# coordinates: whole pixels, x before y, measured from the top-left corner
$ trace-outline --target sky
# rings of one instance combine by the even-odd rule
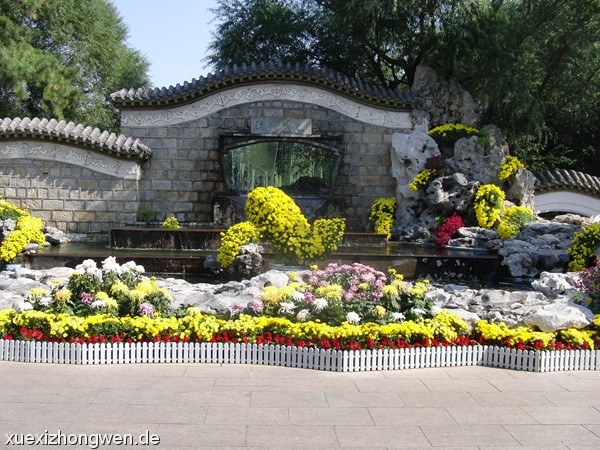
[[[212,71],[205,60],[212,33],[216,27],[214,15],[208,10],[217,6],[217,0],[111,0],[128,28],[129,34],[127,42],[129,46],[141,52],[150,62],[149,76],[154,87],[166,87],[204,76]]]

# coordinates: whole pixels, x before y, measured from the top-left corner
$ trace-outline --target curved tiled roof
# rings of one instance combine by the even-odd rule
[[[135,138],[119,135],[88,126],[54,119],[24,118],[3,118],[0,123],[0,138],[32,138],[56,140],[68,142],[89,147],[101,151],[128,157],[136,157],[142,159],[147,159],[151,157],[152,153],[151,149]]]
[[[372,86],[329,69],[322,69],[307,65],[271,63],[252,63],[223,69],[216,73],[174,86],[158,88],[123,89],[110,95],[110,99],[115,106],[146,106],[169,105],[184,103],[220,90],[237,85],[260,82],[279,82],[283,81],[307,84],[324,88],[356,99],[363,102],[393,109],[412,109],[415,99],[409,94],[397,92]]]
[[[554,169],[537,172],[533,172],[536,178],[535,188],[536,192],[540,192],[565,189],[585,192],[596,195],[600,195],[600,178],[577,171],[562,169]]]

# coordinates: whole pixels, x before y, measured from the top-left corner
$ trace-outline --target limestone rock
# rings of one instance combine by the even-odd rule
[[[47,243],[54,245],[58,245],[66,243],[70,241],[69,237],[63,232],[57,228],[49,226],[44,227],[44,235]]]
[[[538,291],[543,293],[546,295],[558,295],[573,291],[580,279],[579,273],[559,273],[541,272],[539,279],[532,281],[532,287]]]
[[[477,107],[473,97],[456,82],[452,80],[448,81],[439,79],[435,70],[428,66],[420,65],[416,70],[411,92],[419,100],[418,109],[425,111],[429,114],[429,121],[432,127],[449,123],[461,123],[475,127],[478,121]]]
[[[535,211],[534,196],[534,191],[536,179],[533,173],[527,170],[522,169],[518,169],[516,173],[511,176],[507,181],[507,187],[505,191],[507,199],[516,204],[527,207]]]
[[[423,131],[415,130],[409,133],[395,133],[392,138],[392,152],[391,156],[392,168],[392,175],[396,181],[396,196],[398,203],[396,224],[401,225],[413,224],[424,207],[420,202],[421,194],[410,190],[409,185],[417,174],[425,167],[425,163],[428,158],[440,155],[436,142]]]
[[[593,313],[588,309],[580,305],[574,303],[569,296],[559,296],[555,302],[535,309],[522,320],[524,324],[535,329],[536,328],[542,331],[549,332],[571,328],[581,329],[592,323],[593,319]]]
[[[482,184],[499,184],[498,175],[500,165],[504,158],[509,153],[501,147],[482,147],[479,143],[479,138],[475,136],[472,137],[459,139],[454,146],[454,156],[445,160],[446,165],[451,171],[462,173],[470,180],[476,181]]]
[[[439,177],[433,180],[428,186],[426,195],[424,199],[428,206],[444,215],[450,215],[455,212],[463,216],[471,206],[474,197],[480,183],[469,181],[463,173],[455,173],[450,176]]]

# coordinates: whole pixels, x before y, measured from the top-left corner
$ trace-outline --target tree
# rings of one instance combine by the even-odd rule
[[[105,100],[108,94],[124,87],[138,87],[150,84],[147,74],[149,63],[138,51],[126,46],[127,29],[113,4],[106,0],[0,0],[0,117],[21,117],[26,116],[65,119],[83,123],[118,132],[118,112]]]
[[[512,150],[532,169],[559,167],[570,168],[600,175],[600,48],[600,2],[596,0],[369,0],[220,0],[215,11],[221,22],[215,34],[208,60],[217,68],[227,65],[269,60],[290,61],[326,67],[380,86],[396,90],[407,90],[412,84],[416,68],[423,63],[429,64],[442,76],[455,79],[472,93],[480,107],[482,122],[498,124],[507,136]]]
[[[407,88],[412,84],[417,66],[421,64],[444,32],[444,24],[454,13],[458,0],[369,0],[219,0],[217,9],[212,10],[221,21],[214,34],[208,61],[217,68],[253,61],[264,61],[271,60],[319,65],[392,89]]]
[[[600,132],[600,3],[596,0],[523,0],[519,1],[480,1],[461,16],[462,23],[452,28],[453,32],[430,60],[443,75],[457,79],[479,102],[484,123],[496,123],[507,135],[512,149],[533,169],[559,167],[572,168],[600,175],[600,147],[597,142]]]

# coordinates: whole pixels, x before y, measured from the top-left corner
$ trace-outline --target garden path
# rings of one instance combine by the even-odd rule
[[[0,362],[0,447],[11,448],[6,443],[12,433],[89,433],[154,434],[160,438],[160,449],[213,448],[329,449],[340,448],[394,449],[399,448],[451,448],[458,449],[529,448],[560,449],[600,448],[600,372],[573,372],[531,373],[483,367],[460,367],[353,373],[337,373],[268,366],[201,364],[146,364],[86,366]]]

